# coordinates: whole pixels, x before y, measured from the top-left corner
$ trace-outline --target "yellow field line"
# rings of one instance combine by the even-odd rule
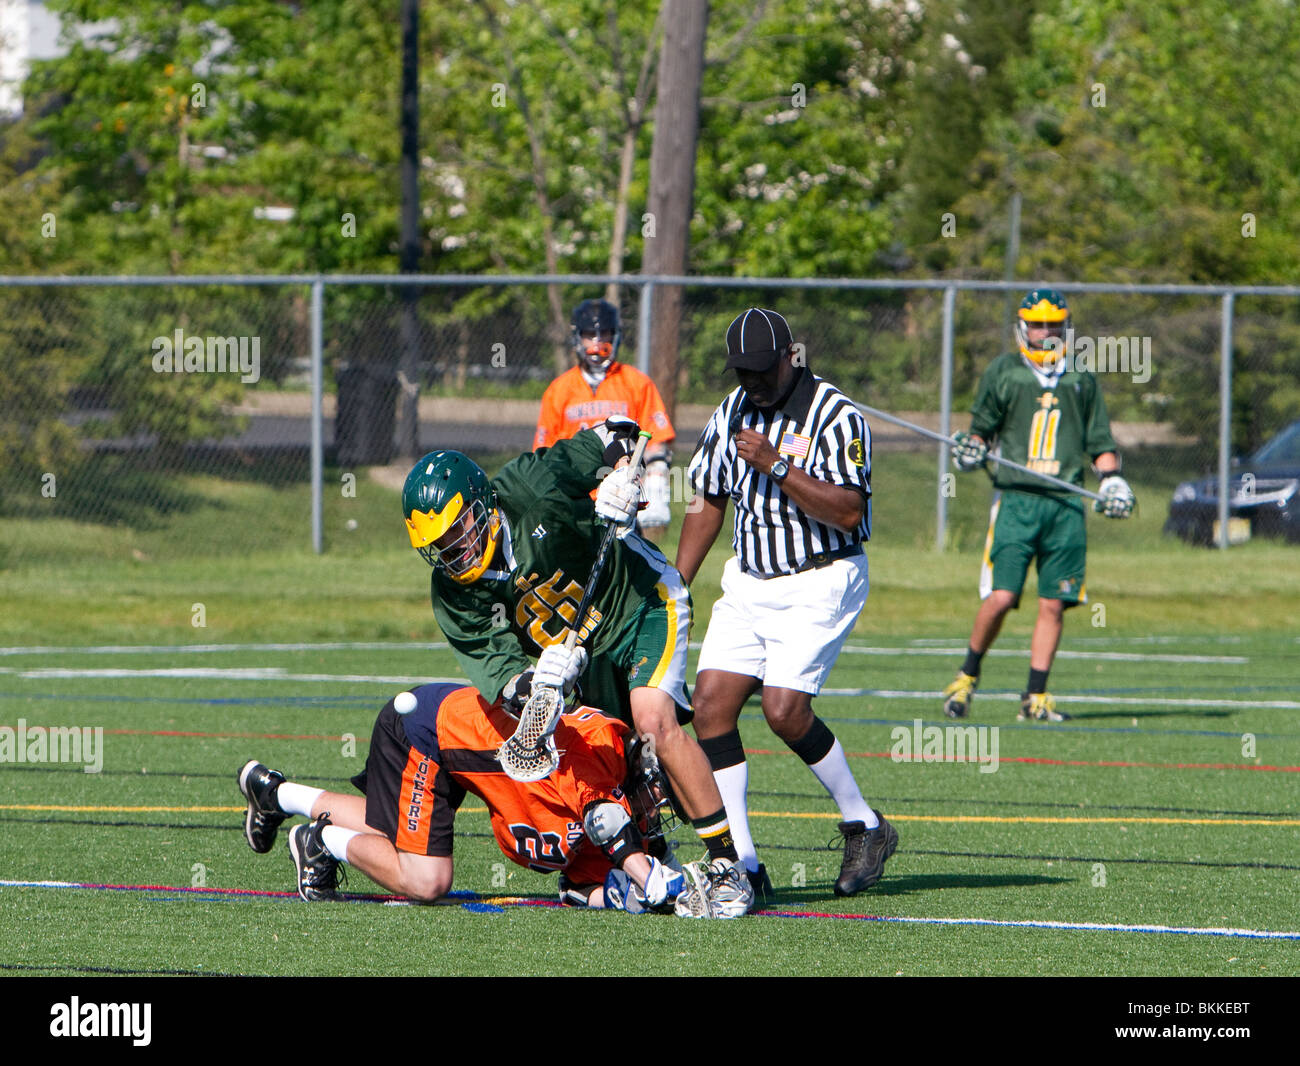
[[[984,816],[960,815],[951,816],[891,814],[890,821],[939,822],[943,823],[1038,824],[1130,824],[1173,825],[1261,825],[1285,827],[1300,826],[1300,819],[1210,819],[1139,817],[1128,818],[1116,817]],[[770,817],[841,820],[840,813],[778,812],[750,811],[750,817]]]

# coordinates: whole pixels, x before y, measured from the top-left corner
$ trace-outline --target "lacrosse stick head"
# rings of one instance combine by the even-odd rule
[[[559,756],[553,736],[564,706],[563,698],[559,690],[539,685],[533,689],[519,716],[519,723],[514,732],[498,749],[497,758],[506,774],[514,781],[531,782],[541,780],[552,774],[559,765]]]

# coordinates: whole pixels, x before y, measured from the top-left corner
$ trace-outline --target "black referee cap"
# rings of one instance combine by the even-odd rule
[[[769,371],[776,363],[779,356],[792,342],[791,332],[784,317],[773,311],[760,308],[750,308],[734,319],[727,331],[728,356],[725,369],[742,369],[761,373]]]

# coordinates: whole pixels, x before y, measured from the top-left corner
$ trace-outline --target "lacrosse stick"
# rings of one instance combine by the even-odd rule
[[[517,729],[498,749],[497,758],[507,776],[516,781],[527,782],[542,780],[555,771],[559,763],[559,756],[553,737],[564,707],[564,697],[561,690],[546,685],[533,688],[521,712]],[[572,625],[564,639],[565,650],[573,651],[618,528],[615,523],[610,522],[601,543]],[[646,445],[651,435],[642,430],[628,465],[638,474]]]
[[[1098,493],[1047,474],[1036,471],[1007,459],[990,454],[987,460],[1040,479],[1056,487],[1064,489],[1095,501],[1105,502],[1105,498]],[[864,404],[858,403],[857,407],[864,413],[884,420],[949,446],[956,447],[956,442],[951,438],[888,414]]]

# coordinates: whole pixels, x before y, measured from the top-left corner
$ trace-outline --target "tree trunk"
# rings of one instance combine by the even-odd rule
[[[637,122],[625,129],[622,149],[613,223],[613,231],[607,270],[610,275],[622,274],[625,253],[628,209],[628,195],[635,159],[636,140],[641,123]],[[617,307],[619,302],[619,284],[612,282],[607,285],[605,298]]]
[[[709,9],[707,0],[664,0],[664,38],[660,64],[650,169],[649,210],[654,230],[646,239],[643,272],[648,275],[684,275],[688,270],[689,230],[692,213],[700,92]],[[662,393],[670,418],[675,418],[678,388],[679,334],[683,293],[679,286],[656,287],[650,363],[651,375]]]
[[[401,136],[401,226],[399,271],[404,274],[418,273],[420,252],[418,173],[419,163],[418,127],[418,46],[419,0],[402,0],[401,11],[402,53],[400,132]],[[400,351],[397,377],[400,384],[397,443],[397,454],[413,460],[419,457],[418,401],[419,397],[419,331],[418,312],[419,290],[414,286],[400,286]]]

